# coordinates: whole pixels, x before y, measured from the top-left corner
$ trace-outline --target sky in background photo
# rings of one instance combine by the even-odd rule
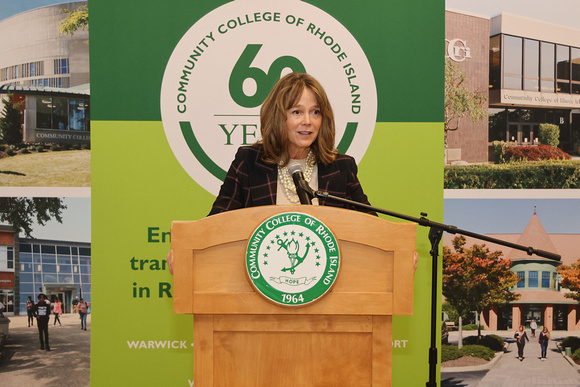
[[[549,0],[551,1],[540,0],[446,0],[446,8],[474,13],[488,17],[492,17],[504,12],[531,18],[577,29],[580,29],[580,1],[576,0]]]
[[[46,6],[57,4],[67,3],[66,1],[48,0],[0,0],[0,20],[2,20],[22,12]]]
[[[91,199],[87,197],[67,197],[62,199],[67,208],[62,211],[62,223],[52,220],[46,223],[44,227],[34,223],[32,237],[38,239],[44,239],[70,241],[77,242],[91,242]]]
[[[491,199],[479,198],[444,199],[444,224],[455,226],[460,229],[480,234],[521,234],[536,211],[538,217],[548,234],[580,234],[580,198],[495,198]]]
[[[90,197],[61,197],[63,203],[67,208],[61,211],[62,224],[55,220],[51,220],[42,226],[35,222],[32,225],[32,233],[31,237],[37,239],[44,239],[77,242],[91,242],[91,201]],[[19,237],[24,238],[25,234],[21,232]],[[0,187],[0,194],[2,189]]]

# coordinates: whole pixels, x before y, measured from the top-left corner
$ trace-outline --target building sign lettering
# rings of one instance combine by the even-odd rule
[[[472,58],[471,53],[471,48],[468,47],[466,41],[461,39],[446,39],[446,57],[456,62],[462,62],[468,58]]]

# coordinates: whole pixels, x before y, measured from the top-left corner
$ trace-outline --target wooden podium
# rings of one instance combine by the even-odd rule
[[[391,386],[392,315],[412,315],[413,299],[413,257],[415,249],[416,227],[415,223],[393,223],[359,212],[329,207],[296,205],[255,207],[227,212],[195,221],[175,221],[172,225],[172,246],[174,257],[174,313],[194,314],[194,379],[196,387],[215,386]],[[286,212],[301,213],[314,217],[328,226],[338,241],[341,253],[341,268],[333,288],[319,300],[301,307],[280,306],[255,291],[247,277],[245,257],[248,240],[258,225],[269,217]]]

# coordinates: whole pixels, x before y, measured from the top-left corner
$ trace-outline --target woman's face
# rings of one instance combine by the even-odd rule
[[[286,116],[286,127],[288,138],[288,151],[290,158],[297,159],[304,159],[308,154],[310,147],[317,138],[322,121],[322,117],[315,94],[310,89],[305,88],[300,98],[296,104],[287,111]]]

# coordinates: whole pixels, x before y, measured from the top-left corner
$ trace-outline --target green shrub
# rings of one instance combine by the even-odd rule
[[[574,354],[579,348],[580,350],[580,339],[579,337],[571,336],[567,336],[562,342],[562,347],[571,347],[571,350]]]
[[[81,148],[85,150],[90,150],[90,144],[82,144]]]
[[[14,156],[15,155],[15,151],[11,148],[10,148],[6,150],[6,154],[10,156]]]
[[[0,145],[0,151],[3,152],[5,151],[6,147],[5,145]]]
[[[550,145],[556,148],[559,144],[559,133],[560,135],[559,125],[544,123],[539,125],[539,136],[538,136],[540,144]]]
[[[27,154],[31,152],[26,148],[23,149],[19,152],[22,154]]]
[[[506,164],[497,164],[493,165],[487,164],[462,166],[462,165],[445,166],[444,175],[444,189],[507,189],[511,188],[522,189],[557,189],[580,188],[580,160],[548,160],[532,162],[513,162]]]
[[[513,143],[502,141],[493,141],[492,145],[493,149],[493,159],[496,164],[503,163],[505,162],[504,155],[507,150],[513,147],[514,147]]]
[[[462,326],[462,330],[476,330],[478,329],[478,325],[476,324],[467,324]],[[479,327],[480,329],[484,329],[484,327],[480,325]]]
[[[495,352],[489,348],[481,345],[465,345],[458,351],[464,356],[470,356],[484,359],[489,361],[491,359],[495,356]]]
[[[494,335],[486,335],[480,339],[476,336],[470,336],[463,339],[463,345],[479,345],[487,347],[495,352],[503,350],[504,340],[500,336]]]
[[[451,360],[455,360],[461,357],[462,357],[462,355],[459,351],[457,346],[455,345],[441,346],[441,362],[443,362]]]
[[[576,361],[580,360],[580,348],[578,349],[572,353],[571,358],[575,361]]]
[[[79,144],[73,144],[72,147],[73,150],[79,150],[81,149],[81,145]]]
[[[39,152],[39,153],[44,151],[44,147],[43,145],[39,145],[36,147],[36,151]]]
[[[60,146],[56,145],[52,145],[50,148],[50,150],[54,152],[59,151],[61,150]]]

